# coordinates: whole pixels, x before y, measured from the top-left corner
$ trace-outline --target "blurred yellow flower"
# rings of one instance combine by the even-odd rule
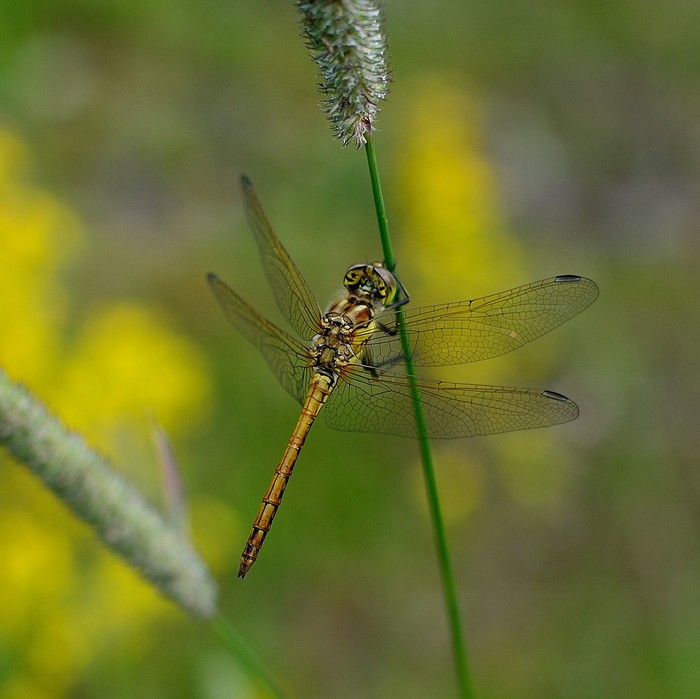
[[[102,450],[114,454],[117,438],[136,433],[135,441],[146,444],[153,417],[174,437],[181,436],[204,414],[212,387],[207,368],[197,349],[161,311],[141,304],[116,302],[95,307],[70,344],[63,337],[70,301],[61,276],[68,264],[75,264],[85,236],[76,217],[63,203],[26,181],[28,158],[24,143],[8,130],[0,128],[0,313],[0,361],[11,376],[28,384],[62,417]],[[70,696],[74,680],[103,647],[113,653],[140,652],[148,628],[157,620],[176,612],[130,569],[97,546],[95,540],[25,472],[10,469],[0,496],[0,643],[14,661],[0,681],[0,696],[23,698]]]
[[[401,262],[418,277],[418,283],[424,285],[442,301],[456,300],[499,290],[499,284],[509,280],[522,281],[526,271],[527,259],[518,241],[506,228],[501,218],[501,208],[493,166],[482,151],[478,109],[475,99],[451,86],[440,78],[431,77],[417,84],[411,92],[412,105],[403,124],[402,142],[405,146],[401,163],[399,199],[402,207],[401,238],[407,242],[406,259]]]
[[[406,108],[400,138],[403,148],[399,175],[400,187],[396,195],[401,204],[400,240],[405,250],[399,270],[410,291],[415,305],[455,301],[500,291],[532,280],[527,253],[502,218],[496,174],[482,147],[478,104],[475,98],[439,77],[430,76],[417,83],[411,91],[411,106]],[[551,465],[556,457],[555,439],[549,429],[519,434],[517,438],[490,438],[484,450],[475,450],[466,443],[434,443],[440,479],[450,483],[449,492],[444,488],[446,518],[453,521],[467,516],[476,508],[483,491],[480,474],[489,453],[503,464],[518,463],[518,470],[504,469],[502,475],[514,498],[526,506],[536,509],[543,505],[554,509],[564,490],[566,477],[554,478],[547,468],[537,468],[538,464]],[[537,351],[534,361],[524,348],[518,353],[495,360],[462,367],[446,367],[436,372],[441,379],[479,383],[511,383],[514,368],[543,363],[548,351]],[[517,382],[526,386],[534,380],[531,375]],[[523,480],[529,477],[528,488],[523,488]]]
[[[65,546],[62,533],[45,529],[42,523],[27,515],[25,510],[4,505],[0,518],[0,540],[3,546],[1,576],[3,593],[0,597],[0,634],[5,636],[5,643],[17,635],[30,618],[37,621],[58,602],[64,598],[73,582],[72,569],[73,563],[71,550]],[[48,570],[51,577],[51,585],[45,584]]]
[[[201,356],[190,343],[170,329],[165,319],[157,311],[132,304],[118,303],[97,308],[83,325],[78,338],[66,359],[61,380],[56,383],[55,400],[61,402],[61,414],[72,424],[78,424],[101,449],[114,442],[113,430],[122,428],[124,422],[134,422],[144,430],[149,427],[150,412],[169,434],[177,434],[200,418],[208,402],[210,388]]]
[[[2,247],[0,258],[0,316],[3,321],[0,325],[0,360],[14,376],[34,388],[49,382],[55,372],[60,328],[65,319],[66,297],[59,274],[68,261],[76,256],[82,237],[77,219],[70,210],[50,195],[24,181],[28,158],[23,143],[8,130],[0,128],[0,243]]]

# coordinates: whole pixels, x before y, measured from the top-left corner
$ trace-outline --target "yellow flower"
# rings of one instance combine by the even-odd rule
[[[482,147],[477,99],[439,78],[431,76],[409,90],[412,102],[404,111],[400,141],[403,147],[399,168],[400,189],[396,194],[401,205],[402,219],[396,237],[400,266],[398,273],[409,289],[414,305],[462,300],[500,291],[532,280],[527,252],[506,225],[502,217],[496,174]],[[505,464],[517,462],[521,470],[503,470],[503,476],[517,498],[525,505],[536,509],[545,501],[553,509],[564,491],[566,476],[554,479],[548,469],[536,469],[538,463],[554,463],[556,438],[550,430],[538,430],[509,437],[490,437],[481,450],[464,443],[435,443],[439,473],[451,483],[445,502],[448,519],[464,517],[474,510],[483,490],[479,474],[490,459]],[[526,348],[497,360],[435,370],[441,379],[476,383],[532,385],[532,375],[513,382],[514,368],[541,365],[550,350],[538,350],[534,357]],[[521,493],[523,474],[532,476],[527,493]]]
[[[143,305],[118,301],[97,306],[76,333],[74,342],[65,343],[64,330],[71,299],[61,277],[67,265],[76,263],[85,235],[74,213],[55,198],[25,180],[28,158],[24,144],[6,128],[0,132],[0,362],[11,376],[26,383],[63,418],[106,453],[123,455],[126,463],[155,461],[147,436],[154,417],[174,438],[183,435],[204,415],[212,387],[203,356],[162,311]],[[102,647],[114,654],[127,654],[153,623],[175,610],[123,563],[111,556],[29,475],[18,469],[9,469],[0,497],[0,640],[14,661],[0,681],[0,694],[11,698],[69,696],[73,681]],[[145,455],[134,455],[122,445],[141,444]]]
[[[36,388],[50,381],[56,369],[58,332],[65,319],[66,295],[61,282],[60,273],[68,260],[76,255],[80,245],[81,234],[76,217],[55,198],[24,181],[27,159],[26,151],[21,141],[7,130],[0,128],[0,245],[2,250],[0,265],[0,360],[13,376]]]
[[[55,401],[61,403],[61,414],[72,424],[78,425],[104,449],[112,443],[126,424],[147,431],[153,417],[171,434],[178,434],[201,417],[208,403],[210,386],[202,358],[187,340],[170,329],[163,315],[151,309],[129,303],[118,303],[99,307],[83,325],[80,335],[66,359],[62,379],[57,385]]]
[[[406,242],[405,265],[419,277],[419,284],[429,286],[431,294],[439,295],[438,301],[457,300],[499,290],[501,284],[523,279],[526,268],[525,254],[515,237],[506,228],[501,218],[498,191],[493,167],[482,151],[476,101],[435,78],[419,84],[412,92],[413,105],[404,124],[404,134],[401,140],[405,145],[401,165],[401,190],[397,193],[402,206],[401,240]]]

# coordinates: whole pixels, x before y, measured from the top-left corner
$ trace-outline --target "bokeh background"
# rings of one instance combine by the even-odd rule
[[[321,421],[312,432],[262,557],[244,583],[235,579],[238,555],[299,410],[251,347],[228,326],[203,280],[214,270],[275,321],[279,321],[243,217],[237,177],[243,171],[253,179],[272,222],[323,303],[335,291],[348,264],[381,255],[363,154],[333,142],[318,106],[315,69],[305,53],[292,3],[58,0],[48,3],[5,1],[0,9],[0,363],[106,455],[160,507],[163,500],[152,433],[154,418],[170,433],[187,488],[193,539],[221,584],[221,609],[292,697],[448,697],[454,694],[451,652],[415,442],[331,431]],[[573,396],[582,410],[577,422],[553,429],[433,445],[477,694],[481,697],[695,697],[700,695],[700,478],[698,463],[700,165],[700,5],[692,0],[661,2],[388,2],[386,25],[395,80],[376,139],[400,272],[416,305],[469,298],[559,273],[581,273],[598,281],[602,295],[593,307],[548,337],[500,360],[437,373],[456,380],[542,386]],[[186,618],[115,558],[18,464],[2,453],[0,461],[0,696],[8,698],[263,697],[205,626]]]

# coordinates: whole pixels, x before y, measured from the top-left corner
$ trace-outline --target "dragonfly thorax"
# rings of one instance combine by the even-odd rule
[[[336,374],[341,372],[348,364],[356,362],[366,340],[374,319],[374,308],[368,301],[357,302],[350,299],[343,299],[333,306],[321,319],[319,332],[313,337],[310,349],[310,354],[313,366]]]
[[[395,276],[379,262],[372,263],[361,263],[353,265],[347,270],[344,279],[344,286],[352,293],[375,304],[387,306],[393,301],[398,289],[398,283]]]

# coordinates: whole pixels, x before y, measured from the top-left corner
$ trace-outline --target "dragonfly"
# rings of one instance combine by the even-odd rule
[[[401,310],[414,367],[448,366],[475,362],[503,355],[551,331],[586,308],[597,298],[598,288],[592,280],[576,275],[559,275],[480,298],[405,310],[409,295],[396,276],[380,262],[354,264],[345,272],[343,293],[322,312],[306,280],[272,229],[249,178],[242,176],[241,185],[247,213],[264,269],[279,310],[298,337],[290,334],[260,315],[251,305],[213,273],[208,274],[209,285],[229,321],[259,351],[284,389],[301,404],[302,410],[266,493],[241,556],[238,578],[244,578],[257,559],[279,507],[288,482],[311,427],[322,409],[328,426],[339,430],[417,436],[412,390],[418,391],[429,438],[460,438],[551,426],[575,419],[579,413],[576,403],[557,392],[539,389],[460,383],[413,377],[406,374],[398,325]]]

